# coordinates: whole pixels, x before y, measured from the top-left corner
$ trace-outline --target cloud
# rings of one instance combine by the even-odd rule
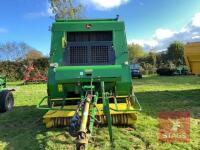
[[[135,43],[140,45],[144,47],[145,50],[155,49],[159,50],[168,49],[166,48],[170,45],[169,44],[175,41],[180,41],[185,43],[190,42],[195,42],[200,41],[200,12],[194,15],[194,16],[189,23],[184,26],[180,31],[173,31],[169,29],[165,29],[161,28],[157,29],[154,34],[153,34],[151,39],[146,40],[140,39],[134,39],[127,41],[130,43]]]
[[[9,31],[5,28],[0,27],[0,33],[5,33]]]
[[[139,40],[135,39],[134,41],[134,39],[127,42],[130,44],[131,43],[135,43],[141,45],[143,47],[150,47],[148,48],[153,49],[157,44],[158,46],[158,42],[157,41],[152,39],[150,40]]]
[[[198,34],[197,36],[193,36],[192,39],[200,39],[200,36]]]
[[[49,3],[47,5],[47,11],[46,12],[48,16],[54,16],[53,11]]]
[[[94,5],[95,5],[95,7],[101,10],[106,10],[118,7],[129,2],[131,0],[88,0],[88,2]]]
[[[193,26],[198,27],[200,27],[200,12],[194,15],[196,16],[193,17],[193,21],[192,22]]]
[[[155,33],[154,37],[159,40],[160,40],[172,37],[175,33],[169,29],[164,29],[160,28],[156,30]]]
[[[127,3],[132,0],[80,0],[80,3],[86,6],[89,5],[96,6],[94,7],[100,10],[109,10],[113,8],[115,8]],[[29,12],[23,16],[25,17],[23,18],[30,19],[34,19],[46,17],[51,17],[55,15],[52,12],[52,8],[51,10],[50,5],[47,0],[46,2],[46,9],[41,11],[37,11]],[[142,1],[140,4],[143,5]]]
[[[39,18],[50,17],[54,16],[52,12],[52,8],[51,10],[50,5],[47,0],[45,6],[46,4],[46,6],[45,10],[37,11],[33,12],[29,12],[23,16],[25,17],[23,18],[30,19],[35,19]]]

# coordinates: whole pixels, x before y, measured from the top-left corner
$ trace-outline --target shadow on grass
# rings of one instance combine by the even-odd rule
[[[33,150],[46,149],[44,148],[51,149],[74,149],[73,140],[68,134],[64,134],[66,129],[46,129],[42,121],[42,117],[46,111],[37,110],[35,106],[16,106],[13,112],[5,113],[0,115],[0,147],[4,147],[4,150]],[[199,99],[200,95],[200,90],[189,90],[187,91],[169,91],[137,93],[136,94],[141,103],[143,110],[141,113],[147,116],[150,116],[154,118],[158,118],[158,113],[162,111],[189,111],[192,118],[196,118],[200,112],[199,113],[200,107],[200,103]],[[5,147],[2,145],[6,143]]]
[[[20,107],[15,107],[14,111],[13,112],[9,112],[2,114],[0,114],[0,149],[3,147],[4,150],[35,150],[44,149],[47,147],[52,147],[51,142],[55,143],[59,143],[64,145],[68,143],[66,140],[67,139],[67,135],[65,135],[64,129],[46,129],[45,126],[42,121],[42,116],[44,115],[45,111],[43,111],[36,109],[36,106],[22,106]]]
[[[157,119],[159,112],[166,111],[189,111],[191,115],[192,118],[199,118],[200,108],[200,89],[196,89],[198,90],[194,90],[174,91],[161,91],[141,92],[136,93],[136,95],[140,101],[141,104],[143,109],[141,113],[146,114],[144,115],[150,116]]]

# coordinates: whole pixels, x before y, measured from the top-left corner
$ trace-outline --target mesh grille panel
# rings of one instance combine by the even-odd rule
[[[87,46],[70,46],[70,64],[87,64],[88,60],[87,59],[87,54],[88,56],[87,51],[88,53],[87,49]]]
[[[95,64],[99,64],[104,63],[104,64],[109,62],[109,53],[108,55],[109,46],[92,46],[91,49],[91,62]]]
[[[64,55],[64,64],[67,65],[79,65],[77,66],[86,65],[110,65],[115,63],[115,53],[112,44],[112,42],[68,42],[68,46],[65,50]]]

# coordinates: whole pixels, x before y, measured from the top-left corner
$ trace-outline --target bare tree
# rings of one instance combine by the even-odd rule
[[[50,9],[51,9],[53,14],[54,14],[56,19],[64,19],[71,20],[78,19],[82,18],[84,13],[84,9],[82,4],[76,4],[79,3],[74,1],[76,0],[49,0],[50,5]]]
[[[33,48],[27,44],[23,42],[19,43],[15,42],[8,42],[4,43],[0,43],[0,61],[9,60],[9,61],[13,61],[25,59],[33,54],[34,54],[34,56],[38,57],[42,56],[42,53]]]
[[[44,57],[42,53],[39,51],[35,50],[31,50],[26,54],[26,58],[29,60],[37,59],[42,58]]]

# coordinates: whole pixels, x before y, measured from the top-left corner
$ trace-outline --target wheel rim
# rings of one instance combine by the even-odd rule
[[[6,101],[6,107],[8,111],[11,111],[13,107],[13,99],[11,95],[9,95]]]

